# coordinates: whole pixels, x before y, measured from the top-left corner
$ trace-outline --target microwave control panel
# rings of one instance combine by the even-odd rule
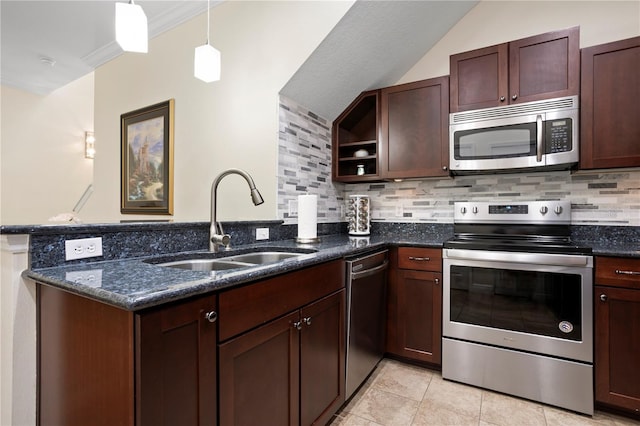
[[[545,121],[545,137],[546,145],[545,153],[549,153],[568,152],[572,150],[572,119],[568,118],[561,119],[556,119]]]

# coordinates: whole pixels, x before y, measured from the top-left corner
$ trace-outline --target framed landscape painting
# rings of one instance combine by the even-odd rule
[[[121,115],[121,214],[158,214],[173,215],[173,153],[174,99],[126,113]]]

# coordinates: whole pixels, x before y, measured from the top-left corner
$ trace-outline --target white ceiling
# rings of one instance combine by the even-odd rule
[[[1,31],[0,84],[16,87],[37,94],[46,94],[92,71],[97,67],[123,53],[115,39],[115,0],[71,0],[67,1],[47,0],[38,1],[18,0],[0,0]],[[142,0],[134,2],[143,8],[147,17],[150,39],[205,11],[208,2],[201,0]],[[211,1],[211,7],[221,2]],[[50,60],[55,62],[52,67]]]
[[[475,0],[402,0],[376,1],[358,0],[283,88],[281,93],[331,121],[362,91],[392,85],[403,75],[479,1]],[[39,0],[0,0],[1,34],[0,67],[0,83],[38,94],[44,95],[86,74],[123,52],[115,41],[115,0]],[[203,0],[139,0],[134,3],[141,5],[147,16],[150,39],[205,11],[207,2]],[[211,7],[220,4],[221,0],[211,0]]]

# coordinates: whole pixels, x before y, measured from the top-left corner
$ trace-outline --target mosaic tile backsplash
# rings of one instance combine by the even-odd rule
[[[572,204],[572,225],[585,225],[640,226],[640,170],[571,173],[566,171],[463,176],[446,179],[431,179],[359,184],[331,183],[331,123],[289,99],[280,97],[278,188],[278,216],[287,224],[297,224],[297,218],[289,216],[289,200],[297,201],[297,195],[308,192],[318,194],[318,222],[344,221],[344,203],[350,194],[365,194],[371,197],[371,220],[379,222],[422,223],[453,223],[453,202],[458,201],[502,200],[506,202],[530,200],[570,200]]]

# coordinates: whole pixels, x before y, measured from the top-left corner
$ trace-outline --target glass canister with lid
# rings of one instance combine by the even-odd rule
[[[370,235],[370,199],[368,195],[350,195],[348,198],[347,212],[348,228],[349,235]]]

